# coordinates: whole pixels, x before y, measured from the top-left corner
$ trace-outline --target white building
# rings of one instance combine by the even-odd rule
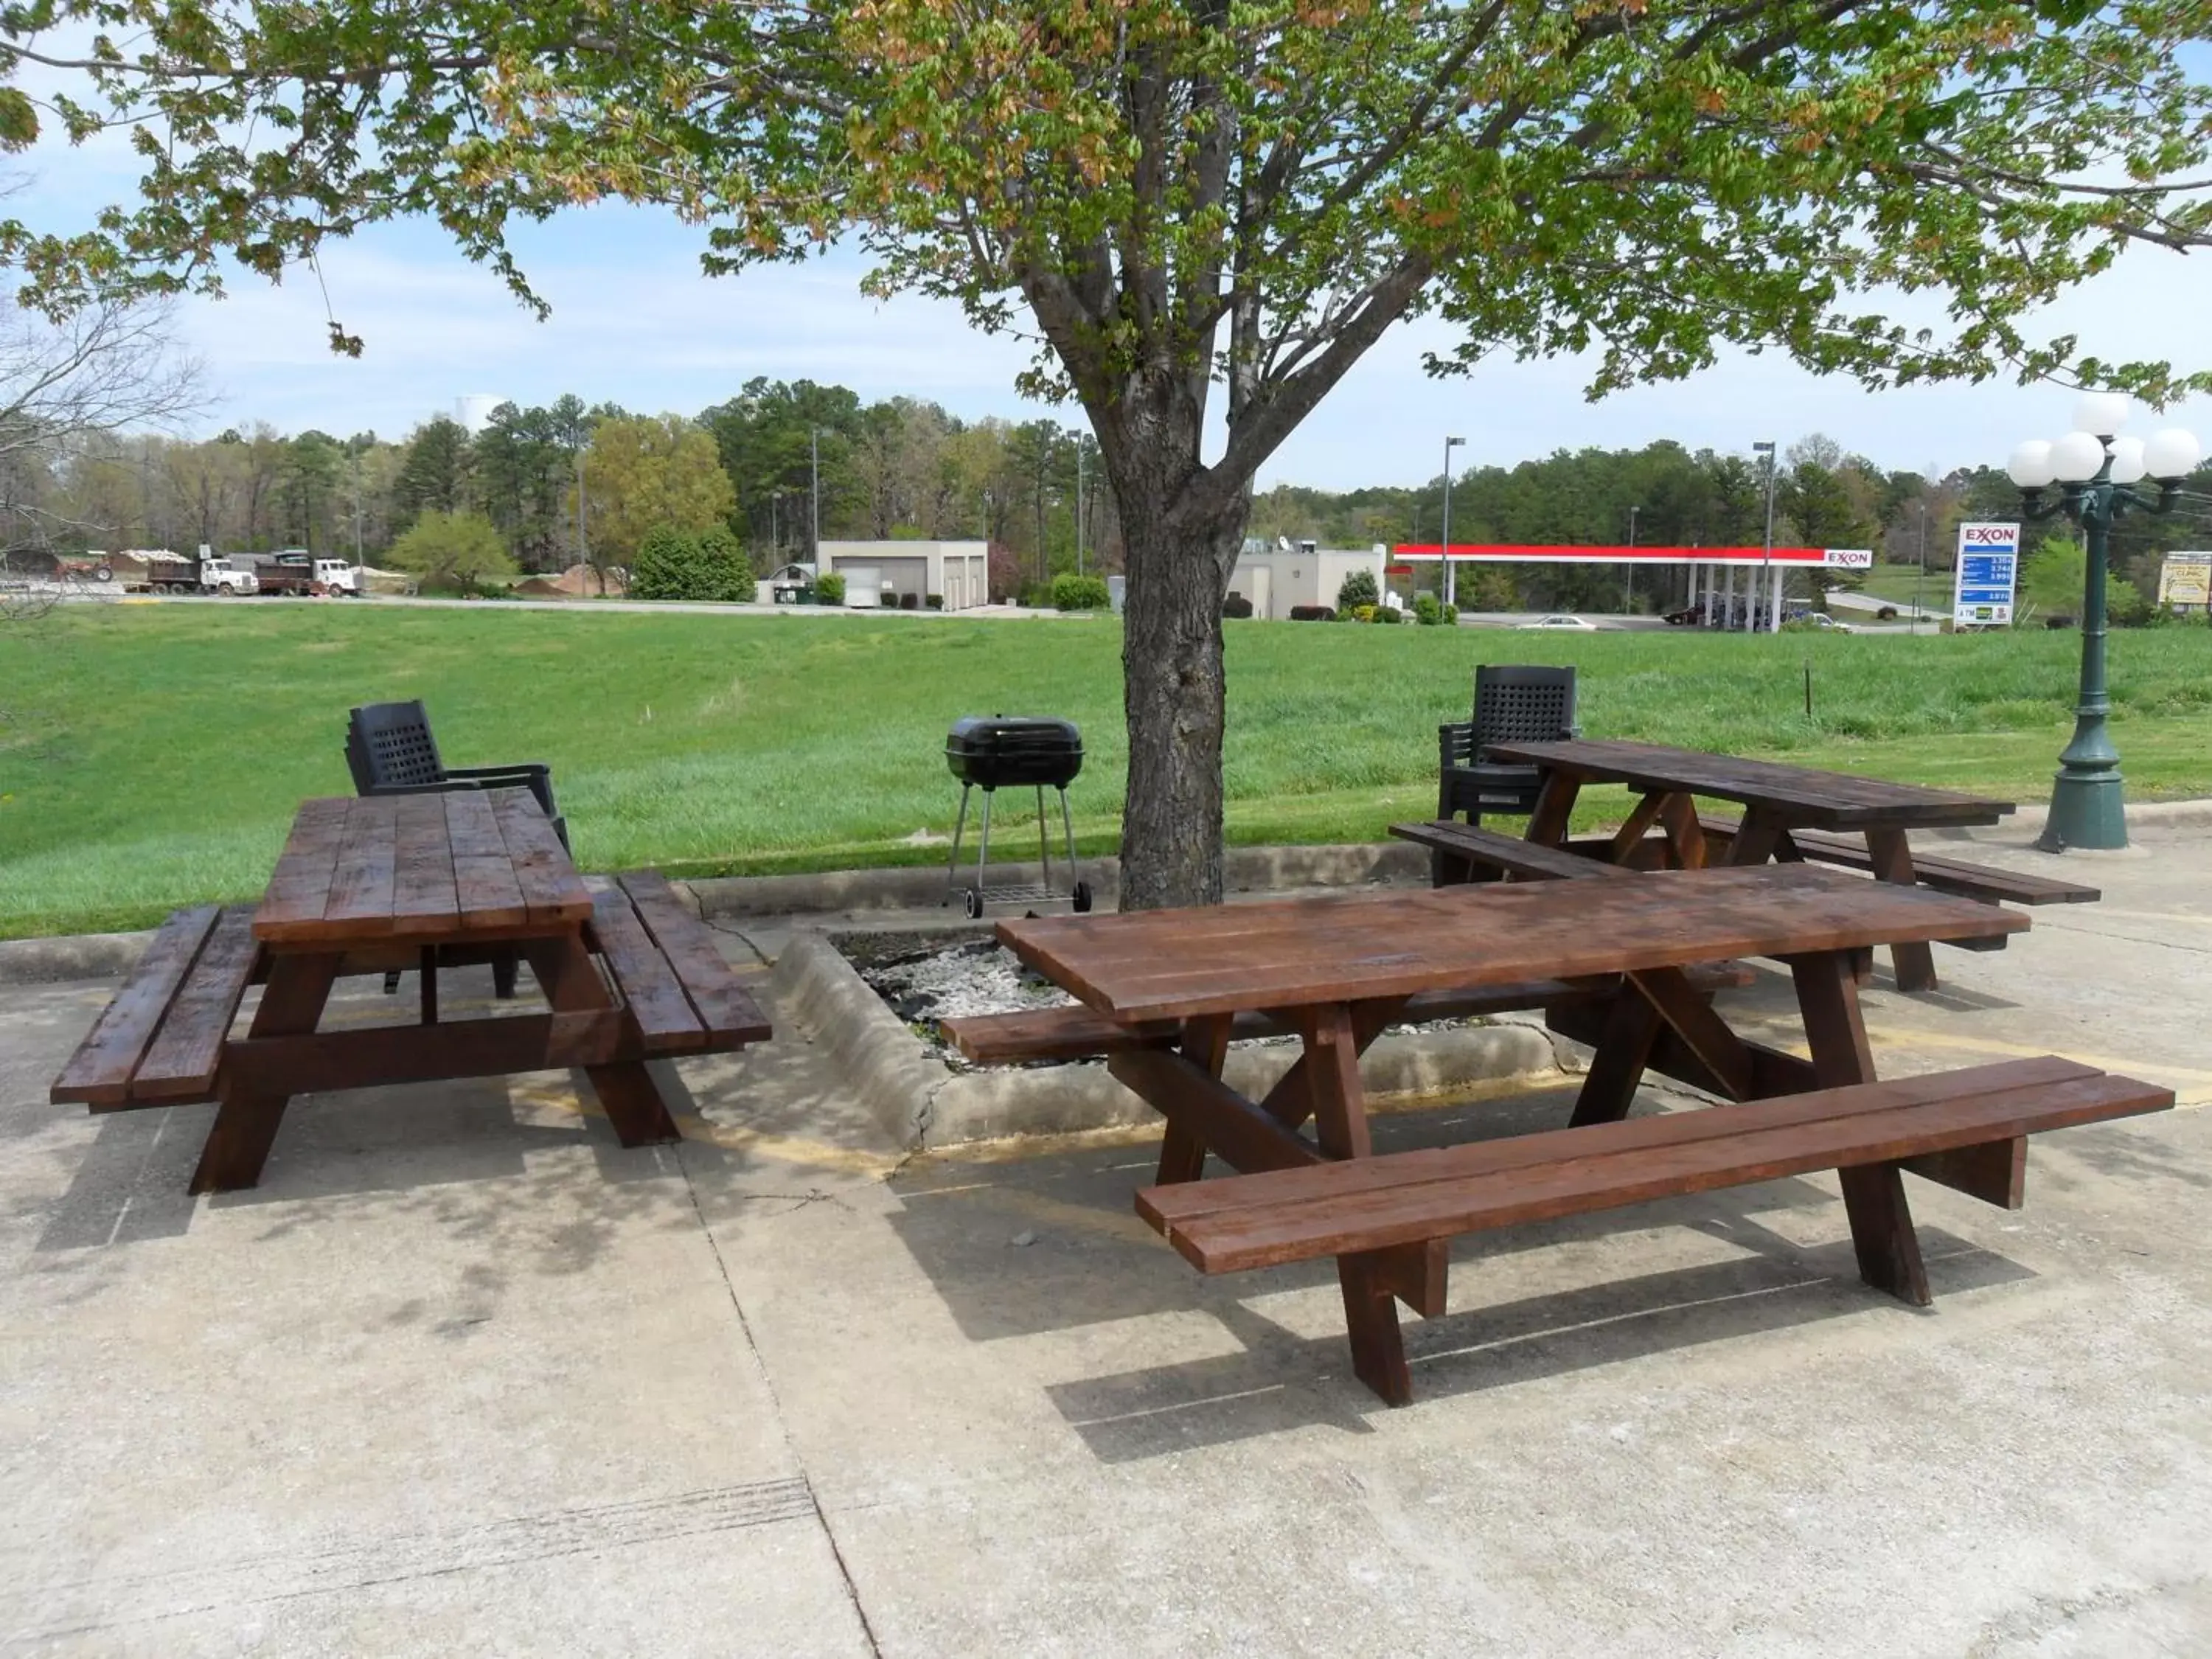
[[[824,541],[819,544],[818,574],[845,576],[847,606],[900,608],[903,594],[915,594],[916,607],[926,605],[927,594],[941,594],[944,610],[953,612],[988,604],[988,546],[984,541]]]
[[[1229,590],[1251,602],[1255,618],[1287,619],[1293,606],[1334,606],[1343,581],[1356,571],[1365,570],[1374,577],[1379,596],[1382,589],[1386,553],[1381,545],[1365,550],[1322,549],[1312,539],[1293,543],[1283,538],[1272,548],[1256,551],[1249,548],[1238,558]]]

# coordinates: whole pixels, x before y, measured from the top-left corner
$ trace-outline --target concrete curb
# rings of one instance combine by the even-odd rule
[[[826,934],[797,934],[778,959],[769,983],[776,1007],[826,1052],[841,1079],[896,1144],[910,1149],[1143,1124],[1156,1120],[1152,1109],[1097,1063],[953,1072],[878,998]],[[1362,1077],[1376,1097],[1429,1095],[1522,1077],[1556,1079],[1561,1071],[1551,1039],[1532,1025],[1504,1024],[1388,1034],[1361,1060]],[[1288,1042],[1241,1045],[1230,1053],[1224,1075],[1241,1093],[1261,1095],[1289,1067],[1297,1050]]]
[[[754,878],[701,878],[688,882],[703,916],[716,919],[746,916],[844,913],[877,909],[918,909],[939,906],[947,894],[945,868],[933,865]],[[1230,891],[1263,891],[1291,888],[1428,882],[1428,854],[1411,844],[1395,841],[1378,843],[1229,848],[1224,859],[1224,885]],[[1119,899],[1117,857],[1079,859],[1075,875],[1091,884],[1097,909],[1113,909]],[[990,869],[994,884],[1038,884],[1043,873],[1039,863],[1002,864],[994,861]],[[1064,862],[1054,862],[1054,891],[1065,891],[1070,879]],[[974,867],[963,848],[963,882],[972,881]]]
[[[142,932],[66,936],[0,941],[0,985],[48,983],[121,976],[137,963],[155,935],[152,930]]]

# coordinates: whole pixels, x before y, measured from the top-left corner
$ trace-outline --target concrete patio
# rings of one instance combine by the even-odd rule
[[[1069,1654],[1211,1652],[2033,1656],[2203,1654],[2212,1643],[2212,832],[2148,829],[2136,852],[2065,866],[2105,885],[2104,904],[2047,909],[2001,955],[1940,954],[1945,991],[1901,997],[1880,977],[1866,1005],[1886,1074],[2055,1051],[2175,1087],[2181,1111],[2038,1140],[2020,1213],[1911,1182],[1937,1303],[1916,1312],[1860,1286],[1832,1178],[1802,1179],[1461,1242],[1447,1316],[1407,1325],[1419,1401],[1391,1412],[1352,1379],[1328,1265],[1201,1280],[1133,1214],[1157,1138],[1125,1133],[907,1157],[840,1092],[820,1050],[798,1031],[738,1058],[684,1063],[685,1143],[624,1152],[566,1074],[367,1092],[295,1106],[258,1190],[196,1201],[184,1193],[212,1107],[94,1116],[46,1103],[46,1086],[113,988],[108,981],[0,988],[0,1648],[34,1653]],[[1379,1138],[1397,1148],[1559,1123],[1575,1079],[1546,1092],[1393,1114]],[[365,980],[344,992],[334,1017],[370,1022],[407,1012]],[[1755,1026],[1790,1006],[1772,974],[1730,1003]],[[2033,862],[2012,830],[1978,836],[1975,857]],[[726,934],[740,962],[774,945],[774,924]],[[489,998],[489,975],[458,974],[448,1003]]]

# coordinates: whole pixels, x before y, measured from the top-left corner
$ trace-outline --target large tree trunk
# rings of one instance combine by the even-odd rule
[[[1125,707],[1129,758],[1121,847],[1121,906],[1125,910],[1218,902],[1222,896],[1223,768],[1225,692],[1221,609],[1249,514],[1249,494],[1242,492],[1214,520],[1194,527],[1175,520],[1160,505],[1175,498],[1176,479],[1115,479],[1125,549],[1127,580],[1124,641]]]

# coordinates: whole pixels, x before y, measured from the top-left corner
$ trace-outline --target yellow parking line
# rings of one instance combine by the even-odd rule
[[[2010,1057],[2033,1058],[2051,1052],[2048,1045],[2021,1044],[1988,1037],[1963,1036],[1951,1033],[1886,1025],[1869,1026],[1869,1034],[1878,1053],[1884,1043],[1893,1042]],[[2166,1065],[2136,1056],[2118,1057],[2069,1051],[2066,1057],[2089,1066],[2142,1078],[2152,1082],[2172,1085],[2178,1091],[2187,1086],[2212,1086],[2212,1071]],[[2183,1104],[2206,1103],[2198,1100]]]

